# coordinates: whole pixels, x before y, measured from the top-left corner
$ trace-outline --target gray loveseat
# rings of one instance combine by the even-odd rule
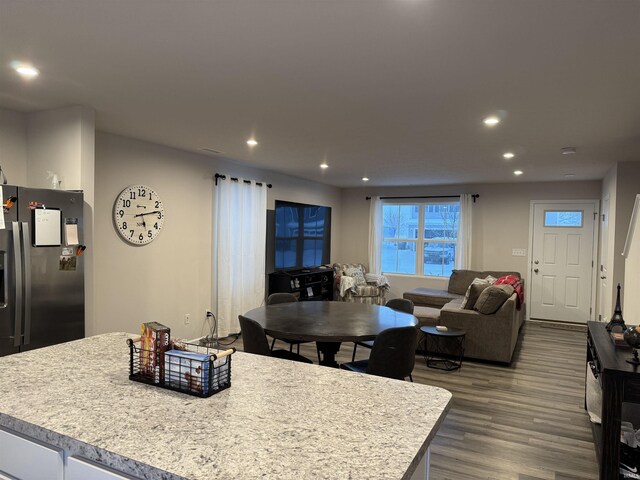
[[[461,329],[466,332],[465,341],[465,357],[506,363],[510,363],[516,346],[519,331],[524,322],[525,314],[525,308],[523,304],[520,310],[516,309],[517,294],[514,292],[511,296],[494,314],[486,315],[474,310],[462,309],[462,305],[466,291],[475,278],[484,278],[489,275],[498,278],[505,275],[517,275],[523,281],[518,272],[454,270],[450,278],[447,290],[419,288],[404,293],[403,297],[412,300],[417,307],[423,306],[440,309],[440,315],[437,323],[452,328]]]

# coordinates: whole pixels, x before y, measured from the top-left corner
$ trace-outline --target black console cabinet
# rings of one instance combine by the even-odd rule
[[[622,402],[640,403],[640,368],[625,361],[632,356],[632,349],[616,348],[610,338],[603,322],[588,322],[587,351],[587,361],[592,361],[595,366],[595,371],[602,390],[602,426],[592,425],[594,432],[594,440],[600,464],[600,480],[615,480],[619,478],[618,470],[620,443],[621,419]]]
[[[299,301],[316,300],[333,300],[333,284],[334,274],[333,269],[329,268],[318,267],[318,268],[276,272],[269,274],[269,286],[268,291],[269,295],[275,293],[292,293],[297,297]]]

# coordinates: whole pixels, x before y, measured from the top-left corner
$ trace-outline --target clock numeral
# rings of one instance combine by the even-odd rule
[[[124,230],[128,229],[127,228],[127,223],[125,222],[124,221],[121,228]]]
[[[133,236],[134,232],[134,230],[129,230],[130,234],[130,238]]]
[[[129,200],[124,200],[123,198],[123,207],[125,208],[129,208],[131,205],[131,201]]]
[[[155,208],[160,208],[160,203],[159,201],[155,201]]]
[[[156,214],[158,215],[158,219],[161,219],[162,218],[162,214],[163,213],[159,212]]]
[[[154,227],[157,231],[158,229],[158,223],[156,223],[158,222],[154,223]]]
[[[138,238],[140,240],[138,241],[143,241],[144,239],[143,234],[140,234]]]
[[[119,210],[119,212],[118,213],[121,218],[124,216],[124,212],[123,210]]]
[[[148,233],[148,237],[151,238],[153,237],[153,234],[151,230],[149,230]]]
[[[146,190],[144,189],[138,189],[138,196],[142,197],[146,197]]]
[[[136,193],[132,191],[130,193],[130,198],[131,200],[135,200],[136,198]]]

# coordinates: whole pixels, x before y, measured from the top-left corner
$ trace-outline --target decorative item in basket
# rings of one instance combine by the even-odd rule
[[[157,322],[149,322],[141,324],[140,372],[140,373],[147,376],[158,384],[164,377],[164,353],[170,348],[170,328],[163,325]]]
[[[200,397],[208,397],[231,386],[231,356],[237,350],[233,348],[224,351],[220,351],[197,345],[172,341],[168,350],[162,353],[163,362],[162,369],[163,374],[158,383],[144,371],[142,359],[147,357],[148,353],[143,350],[144,343],[141,338],[127,340],[130,350],[130,380],[154,385],[159,387],[181,392]],[[138,341],[142,343],[140,349],[135,345]]]

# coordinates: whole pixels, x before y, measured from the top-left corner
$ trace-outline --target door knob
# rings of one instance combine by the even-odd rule
[[[536,260],[534,262],[536,265],[540,263],[538,262],[540,261]]]
[[[533,270],[535,271],[533,272],[538,273],[539,269],[538,270],[537,268]]]

